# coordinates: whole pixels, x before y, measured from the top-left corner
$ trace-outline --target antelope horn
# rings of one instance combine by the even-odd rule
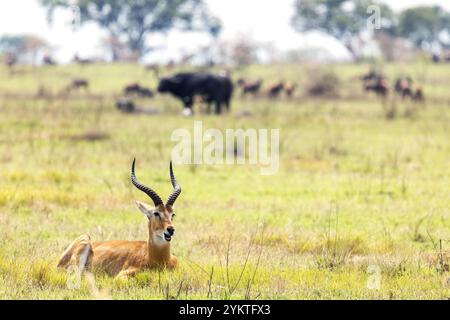
[[[134,159],[132,164],[131,175],[131,180],[134,186],[149,196],[153,201],[156,207],[162,204],[163,204],[163,202],[157,193],[149,187],[146,186],[140,183],[137,179],[135,173],[135,159]]]
[[[174,190],[167,201],[166,206],[173,206],[174,203],[181,192],[181,188],[179,184],[177,182],[173,173],[172,164],[172,160],[170,163],[170,176],[172,185],[174,189]]]

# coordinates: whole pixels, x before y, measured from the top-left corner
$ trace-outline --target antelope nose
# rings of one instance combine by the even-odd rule
[[[167,232],[172,236],[174,234],[175,230],[173,226],[169,226],[168,228],[167,226]]]

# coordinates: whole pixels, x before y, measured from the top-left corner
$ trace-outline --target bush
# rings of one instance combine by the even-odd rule
[[[308,95],[316,97],[335,97],[339,96],[340,79],[335,73],[331,71],[320,72],[315,71],[315,72],[310,74],[310,84],[308,88]]]

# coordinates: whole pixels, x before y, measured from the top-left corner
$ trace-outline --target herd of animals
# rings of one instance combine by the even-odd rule
[[[251,80],[241,76],[234,84],[228,72],[220,74],[187,72],[188,73],[179,73],[171,77],[160,78],[157,93],[168,93],[179,99],[184,104],[184,115],[192,115],[195,97],[199,96],[201,101],[207,105],[207,112],[211,114],[211,104],[215,105],[215,114],[222,114],[222,108],[225,107],[225,111],[229,111],[231,100],[235,87],[239,88],[242,97],[249,96],[263,96],[274,99],[279,97],[284,93],[287,98],[293,97],[297,84],[290,82],[279,81],[263,89],[263,79]],[[422,87],[415,84],[411,77],[407,76],[402,76],[397,79],[393,88],[396,94],[404,100],[409,99],[417,102],[424,101],[424,95]],[[387,97],[391,89],[388,79],[381,73],[371,71],[361,77],[364,90],[368,92],[371,91],[375,92],[378,96]],[[132,83],[125,86],[124,91],[125,96],[117,101],[116,106],[121,110],[127,112],[133,112],[135,109],[134,101],[128,97],[133,94],[142,97],[152,97],[156,94],[150,88],[143,87],[138,83]]]
[[[183,103],[185,115],[192,115],[195,97],[200,97],[200,101],[207,104],[207,113],[211,113],[211,105],[214,104],[216,114],[221,114],[224,106],[226,111],[230,110],[231,99],[236,87],[240,89],[241,97],[250,96],[254,97],[263,96],[273,99],[278,98],[283,94],[288,98],[292,98],[298,84],[290,82],[279,81],[263,89],[263,79],[253,80],[241,77],[234,84],[229,75],[198,72],[183,72],[170,77],[159,78],[159,82],[156,92],[163,94],[168,93],[179,99]],[[122,92],[123,96],[116,101],[116,106],[119,110],[129,113],[136,111],[135,98],[152,98],[156,95],[155,91],[136,82],[125,85]],[[372,92],[381,97],[387,97],[391,90],[391,86],[386,76],[381,73],[372,71],[360,77],[363,83],[363,89],[368,92]],[[393,89],[403,100],[409,99],[417,102],[424,101],[424,95],[422,87],[415,84],[411,77],[403,76],[396,79]],[[82,90],[86,91],[90,88],[88,79],[82,78],[73,78],[65,89],[66,93]]]
[[[395,93],[399,95],[403,99],[410,99],[413,101],[424,101],[424,96],[423,89],[420,85],[416,85],[413,80],[410,76],[403,76],[398,78],[397,78],[393,87]],[[361,79],[363,82],[363,86],[365,91],[371,91],[382,97],[386,97],[389,93],[391,89],[391,86],[386,76],[381,73],[372,70],[368,73],[362,76]]]
[[[450,62],[450,52],[446,52],[442,54],[439,54],[435,53],[432,55],[432,59],[434,63],[446,62]]]
[[[296,87],[294,83],[288,83],[281,81],[275,83],[263,90],[262,85],[263,79],[253,80],[241,77],[234,84],[228,72],[218,74],[199,72],[186,72],[179,73],[171,77],[159,78],[159,84],[157,88],[158,93],[168,93],[181,100],[184,106],[184,115],[193,115],[193,106],[196,96],[200,97],[200,100],[207,105],[207,112],[211,114],[211,105],[215,106],[214,112],[218,114],[222,113],[223,108],[229,112],[232,95],[236,91],[236,87],[240,89],[242,96],[250,95],[254,97],[261,95],[271,98],[277,98],[284,92],[287,97],[292,97]],[[133,112],[136,108],[133,101],[133,96],[144,97],[153,97],[156,93],[150,89],[137,83],[130,83],[124,87],[123,92],[125,96],[119,99],[116,103],[117,108],[125,112]]]
[[[159,84],[155,91],[136,82],[130,83],[124,86],[121,98],[116,101],[116,107],[120,110],[128,113],[136,111],[135,98],[153,98],[157,92],[161,94],[170,94],[180,100],[184,107],[183,115],[192,115],[194,102],[198,99],[207,106],[207,112],[212,113],[211,105],[214,105],[214,113],[221,114],[223,110],[229,111],[233,93],[238,94],[242,97],[266,97],[272,99],[281,97],[292,98],[299,85],[293,82],[280,81],[272,82],[266,87],[263,78],[253,79],[245,77],[240,77],[236,81],[232,81],[229,71],[221,73],[193,72],[182,72],[170,77],[159,77],[159,65],[146,65],[147,70],[152,70],[158,78]],[[388,96],[392,90],[404,100],[409,99],[413,101],[424,101],[423,88],[415,83],[410,76],[403,76],[396,79],[395,84],[391,85],[386,76],[379,72],[372,70],[359,78],[363,84],[363,89],[367,92],[373,92],[378,96],[383,98]],[[74,91],[89,91],[89,80],[85,78],[73,78],[64,89],[62,93],[69,94]],[[83,59],[75,55],[72,62],[83,65],[95,62],[91,59]],[[17,58],[13,55],[7,55],[4,63],[10,67],[17,63]],[[43,65],[54,65],[55,61],[47,54],[43,59]],[[433,61],[441,61],[433,56]]]

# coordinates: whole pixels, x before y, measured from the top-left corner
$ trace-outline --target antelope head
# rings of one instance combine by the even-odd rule
[[[168,244],[171,240],[175,232],[175,228],[173,224],[173,219],[175,215],[173,208],[175,201],[181,192],[181,188],[177,182],[173,173],[172,166],[172,162],[170,162],[170,178],[174,190],[165,204],[163,202],[158,194],[154,190],[138,181],[135,174],[135,159],[133,160],[131,172],[131,181],[135,187],[146,194],[152,199],[154,206],[150,206],[137,200],[136,204],[139,210],[146,215],[148,219],[149,241],[156,245],[161,245]]]

